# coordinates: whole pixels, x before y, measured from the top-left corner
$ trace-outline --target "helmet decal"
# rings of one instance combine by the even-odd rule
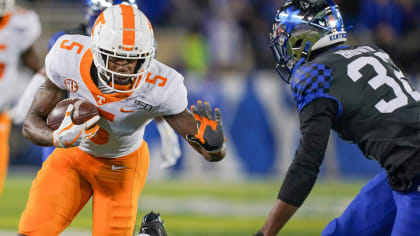
[[[302,23],[303,19],[299,14],[302,11],[299,9],[294,10],[294,7],[288,7],[285,12],[281,12],[278,14],[277,15],[275,19],[279,24],[285,24],[285,31],[289,34],[294,27],[294,26],[300,23]]]
[[[123,49],[128,50],[132,50],[132,47],[126,47],[129,46],[134,46],[135,38],[135,24],[134,13],[133,8],[128,5],[124,5],[122,4],[120,5],[121,9],[123,18],[122,20],[123,24],[123,40],[122,45],[123,43]]]
[[[137,4],[136,0],[85,0],[84,8],[82,9],[82,13],[84,16],[87,22],[89,29],[89,31],[92,31],[92,27],[93,28],[97,18],[104,10],[114,5],[121,4],[129,5],[133,7],[137,8]]]
[[[91,34],[93,34],[93,30],[94,31],[96,26],[100,23],[101,24],[105,24],[105,19],[103,14],[102,15],[102,12],[96,20],[92,28],[92,30]]]

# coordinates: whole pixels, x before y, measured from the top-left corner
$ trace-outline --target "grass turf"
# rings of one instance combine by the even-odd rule
[[[206,199],[229,205],[242,204],[241,206],[251,206],[255,204],[264,204],[270,207],[274,201],[280,185],[278,181],[252,181],[231,183],[227,182],[197,182],[173,180],[162,182],[148,181],[142,193],[140,203],[141,209],[138,216],[138,222],[144,214],[151,210],[158,210],[165,221],[165,226],[170,236],[178,236],[201,235],[199,236],[252,235],[263,224],[269,209],[263,209],[263,214],[257,214],[253,212],[247,212],[239,214],[222,212],[218,214],[206,214],[192,210],[174,210],[156,209],[150,205],[148,200],[159,199],[163,201],[175,199],[179,202],[187,202],[193,199],[201,199],[201,208],[206,208]],[[341,203],[340,199],[344,199],[345,204],[356,195],[362,185],[361,182],[321,182],[317,183],[307,201],[294,218],[290,221],[279,235],[298,236],[304,236],[319,235],[325,225],[340,213],[328,211],[328,206],[335,200]],[[2,195],[0,199],[0,230],[16,230],[20,215],[25,206],[32,179],[32,177],[9,175]],[[91,206],[89,202],[86,207],[82,210],[70,226],[71,229],[86,230],[91,228]],[[319,205],[323,201],[325,205],[318,206],[321,210],[312,211],[311,206]]]

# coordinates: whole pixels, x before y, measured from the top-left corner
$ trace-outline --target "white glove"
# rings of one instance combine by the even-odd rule
[[[177,158],[178,160],[181,154],[180,145],[181,144],[179,144],[177,135],[175,132],[164,119],[163,121],[156,122],[157,128],[159,132],[161,140],[161,144],[163,163],[159,166],[163,169],[170,167],[176,164]]]
[[[99,114],[93,117],[82,124],[78,125],[74,124],[71,118],[71,113],[74,107],[71,103],[67,108],[64,119],[58,129],[53,132],[53,143],[55,147],[62,148],[67,148],[77,146],[83,141],[87,140],[93,137],[99,129],[99,125],[94,124],[100,120]],[[94,125],[96,126],[92,127]]]

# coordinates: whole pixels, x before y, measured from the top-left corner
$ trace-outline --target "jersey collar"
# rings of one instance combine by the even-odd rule
[[[90,72],[91,71],[91,67],[94,66],[93,61],[93,55],[90,49],[85,52],[80,62],[80,74],[82,78],[83,81],[91,93],[95,100],[98,105],[102,105],[113,102],[119,101],[124,99],[130,96],[133,93],[119,93],[105,94],[101,92],[94,82]]]

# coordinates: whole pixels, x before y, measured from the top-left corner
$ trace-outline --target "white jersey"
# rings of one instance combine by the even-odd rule
[[[97,105],[101,116],[99,123],[100,129],[94,138],[81,144],[78,148],[94,156],[114,158],[123,156],[133,152],[139,148],[143,138],[145,127],[154,117],[159,116],[179,114],[187,108],[187,90],[183,83],[183,76],[171,68],[153,59],[149,73],[141,79],[140,87],[132,93],[103,94],[97,87],[93,81],[90,72],[93,65],[93,57],[90,47],[92,42],[90,37],[79,35],[64,35],[59,38],[46,57],[45,65],[47,77],[58,87],[67,91],[70,97],[83,98]]]
[[[20,85],[18,70],[21,54],[27,50],[39,38],[41,31],[41,26],[37,14],[31,10],[21,9],[18,8],[2,17],[0,21],[0,112],[10,107],[18,98],[20,94],[19,89],[22,86],[22,93],[24,86]]]

